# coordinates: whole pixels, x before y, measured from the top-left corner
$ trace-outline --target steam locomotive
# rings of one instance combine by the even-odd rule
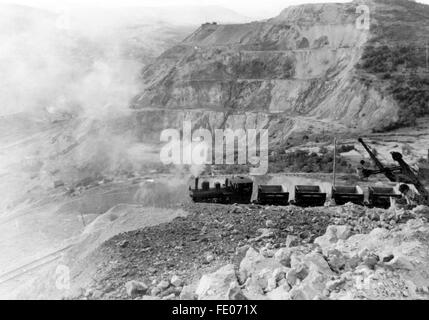
[[[203,181],[200,189],[199,186],[199,178],[195,178],[195,187],[193,190],[190,186],[190,196],[194,202],[208,202],[228,204],[229,203],[235,203],[246,204],[251,202],[253,190],[253,181],[246,177],[239,176],[231,179],[226,178],[225,182],[221,187],[221,183],[218,182],[214,184],[214,188],[211,188],[209,181]]]

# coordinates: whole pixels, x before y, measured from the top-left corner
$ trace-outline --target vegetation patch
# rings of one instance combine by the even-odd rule
[[[288,172],[320,173],[332,173],[333,171],[334,154],[332,150],[328,150],[322,147],[319,153],[313,152],[306,150],[299,150],[269,157],[269,173]],[[354,170],[351,164],[344,158],[338,155],[336,156],[337,163],[336,165],[338,173],[353,173]]]
[[[357,69],[375,75],[382,88],[395,99],[399,107],[399,119],[397,123],[391,125],[386,129],[391,129],[403,126],[414,125],[419,117],[429,115],[429,71],[426,64],[426,51],[425,42],[429,28],[429,10],[426,6],[408,1],[400,0],[389,1],[379,0],[377,2],[385,4],[389,7],[383,7],[375,12],[371,30],[374,36],[368,43],[364,50],[361,62],[356,65]]]

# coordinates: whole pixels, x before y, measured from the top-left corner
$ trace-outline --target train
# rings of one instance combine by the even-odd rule
[[[199,179],[195,178],[195,184],[194,188],[189,187],[190,196],[194,202],[210,202],[227,204],[232,203],[247,204],[254,203],[264,205],[287,205],[292,204],[303,207],[316,206],[323,206],[327,199],[327,193],[323,192],[319,185],[298,185],[294,186],[294,192],[295,196],[293,200],[289,200],[289,192],[284,190],[281,185],[257,185],[257,196],[256,200],[252,201],[253,191],[253,182],[249,177],[238,176],[230,179],[228,177],[223,185],[219,181],[211,188],[209,181],[203,181],[200,189],[199,185]],[[424,184],[420,179],[421,178],[404,160],[401,153],[394,151],[391,152],[392,159],[399,164],[395,166],[386,166],[378,159],[374,151],[366,144],[362,138],[357,139],[367,152],[376,168],[374,169],[362,168],[362,177],[367,178],[372,175],[382,174],[390,181],[396,183],[404,183],[412,185],[414,192],[421,196],[417,204],[429,205],[429,193]],[[358,186],[338,186],[334,184],[331,190],[331,199],[338,205],[342,205],[350,202],[359,205],[371,207],[389,208],[391,204],[391,199],[402,198],[402,194],[396,191],[395,188],[388,186],[369,186],[367,191],[368,197],[366,201],[363,190]]]
[[[209,181],[202,181],[201,187],[199,183],[199,178],[195,178],[194,187],[189,186],[189,193],[193,202],[231,204],[252,204],[286,206],[291,204],[303,207],[310,207],[323,206],[328,199],[327,193],[322,191],[319,185],[294,185],[294,192],[295,196],[293,200],[290,200],[290,192],[284,190],[283,185],[256,185],[257,189],[257,195],[256,200],[252,200],[254,184],[252,179],[242,176],[238,176],[230,178],[226,178],[224,183],[217,182],[211,187]],[[391,198],[400,198],[403,196],[392,187],[388,186],[368,186],[368,199],[365,200],[363,189],[358,186],[333,186],[331,192],[331,199],[334,200],[336,205],[343,205],[350,202],[362,206],[384,208],[389,208],[391,204]]]

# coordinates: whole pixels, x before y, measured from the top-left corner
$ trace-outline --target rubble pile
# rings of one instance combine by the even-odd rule
[[[237,270],[234,270],[233,265],[228,265],[209,275],[203,276],[198,284],[196,292],[199,299],[232,299],[231,291],[234,287],[246,299],[357,299],[429,299],[429,273],[427,272],[429,264],[429,224],[420,219],[411,220],[394,230],[376,228],[368,234],[359,234],[351,235],[351,227],[347,225],[341,226],[329,226],[325,235],[318,237],[312,245],[281,248],[267,255],[265,247],[258,251],[252,248],[248,249]],[[215,278],[219,281],[208,281]]]
[[[428,212],[421,209],[412,211],[400,209],[392,209],[388,210],[377,208],[370,208],[364,207],[350,203],[344,204],[346,205],[336,207],[332,215],[332,220],[333,224],[343,225],[345,224],[350,225],[353,233],[367,233],[376,228],[384,228],[389,230],[395,227],[399,223],[404,223],[411,219],[424,216],[424,213]]]
[[[411,298],[426,297],[429,276],[425,270],[429,265],[429,225],[427,221],[428,207],[418,207],[414,211],[371,209],[349,204],[339,207],[302,208],[293,206],[284,207],[249,205],[189,204],[184,207],[189,216],[176,218],[171,222],[117,235],[104,243],[90,258],[97,271],[92,277],[93,282],[77,296],[84,299],[349,299]],[[76,270],[81,273],[87,270]]]

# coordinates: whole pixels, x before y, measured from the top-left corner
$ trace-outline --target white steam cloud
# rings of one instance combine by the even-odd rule
[[[63,16],[23,7],[8,6],[3,14],[5,18],[1,24],[0,39],[0,98],[1,104],[0,115],[21,112],[47,112],[52,115],[62,113],[79,114],[84,111],[85,115],[92,118],[102,117],[109,113],[127,109],[128,101],[138,92],[137,79],[142,64],[137,61],[126,59],[123,54],[122,44],[120,40],[93,31],[90,24],[86,30],[82,22],[67,25],[62,23]]]
[[[130,101],[140,90],[139,75],[144,63],[129,53],[128,42],[118,35],[124,30],[109,23],[104,29],[89,19],[78,20],[74,17],[64,17],[64,13],[58,14],[22,6],[0,6],[0,126],[0,174],[4,174],[0,187],[5,193],[0,207],[6,207],[22,195],[38,186],[52,188],[53,182],[59,179],[72,183],[84,178],[120,168],[135,170],[139,168],[145,155],[136,151],[141,144],[128,127],[126,119],[131,112],[129,108]]]

